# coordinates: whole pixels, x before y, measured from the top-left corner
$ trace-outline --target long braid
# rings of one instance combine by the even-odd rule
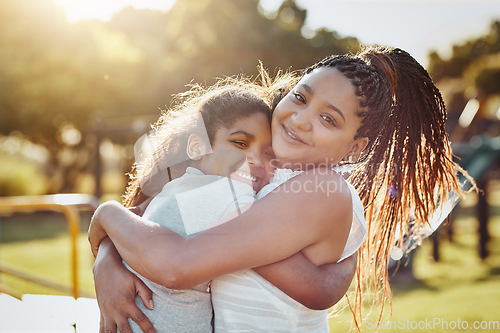
[[[358,268],[358,282],[353,312],[361,317],[361,293],[365,285],[374,287],[375,301],[382,301],[381,317],[385,300],[390,300],[390,288],[388,282],[388,265],[390,252],[403,237],[416,235],[428,223],[432,215],[447,199],[450,191],[462,192],[456,175],[457,171],[462,172],[474,184],[473,180],[453,161],[450,145],[445,129],[446,113],[444,103],[440,93],[425,69],[404,50],[377,47],[368,49],[355,56],[343,56],[329,57],[307,69],[306,73],[321,67],[334,67],[348,77],[355,88],[356,95],[360,97],[360,116],[364,118],[355,138],[366,137],[370,140],[368,146],[349,181],[357,188],[365,208],[368,236],[359,253]]]

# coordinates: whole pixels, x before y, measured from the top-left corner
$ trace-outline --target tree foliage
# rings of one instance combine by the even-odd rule
[[[0,134],[8,135],[14,131],[22,132],[25,138],[46,147],[50,153],[50,163],[53,173],[70,175],[89,168],[96,151],[96,140],[103,136],[124,142],[132,142],[139,136],[131,130],[137,117],[150,115],[148,123],[158,117],[159,109],[169,105],[172,94],[184,91],[190,82],[211,84],[217,77],[241,74],[255,75],[259,59],[268,68],[302,69],[325,56],[334,53],[355,52],[360,46],[356,38],[339,36],[336,32],[324,29],[318,30],[312,38],[304,38],[301,33],[307,12],[297,7],[293,0],[286,0],[271,19],[258,11],[258,0],[178,0],[168,12],[127,8],[118,13],[108,22],[89,20],[71,24],[66,21],[63,11],[50,0],[0,1]],[[81,140],[66,140],[76,131],[81,133]],[[72,183],[68,180],[51,184]],[[62,190],[57,185],[51,191]]]
[[[500,127],[498,121],[498,114],[500,107],[500,21],[496,21],[491,24],[489,32],[485,35],[465,42],[459,45],[454,45],[452,55],[449,59],[443,59],[435,52],[430,53],[430,61],[429,70],[434,79],[438,81],[445,98],[449,116],[448,129],[453,140],[466,141],[479,134],[486,134],[497,137],[500,133]],[[471,98],[479,101],[479,108],[471,125],[466,128],[458,127],[458,120],[463,111],[465,106]]]
[[[169,102],[171,94],[184,90],[186,85],[192,81],[209,83],[217,77],[241,73],[254,74],[259,59],[269,68],[275,67],[301,69],[328,54],[356,51],[360,43],[354,38],[342,38],[335,33],[322,29],[310,40],[300,34],[307,12],[298,8],[292,0],[285,0],[274,19],[270,19],[258,12],[258,0],[178,0],[169,12],[164,12],[127,8],[113,17],[110,22],[86,21],[75,24],[66,23],[63,11],[48,0],[20,0],[15,2],[1,1],[0,75],[1,79],[0,110],[2,117],[0,132],[6,134],[15,129],[20,130],[36,141],[46,144],[58,142],[58,129],[69,122],[82,131],[93,125],[95,119],[131,114],[154,113]]]
[[[500,86],[495,82],[494,77],[491,76],[496,69],[491,69],[495,67],[500,67],[500,63],[497,56],[495,61],[491,61],[491,56],[500,54],[500,21],[496,21],[491,24],[489,32],[485,36],[481,36],[475,39],[469,40],[462,44],[453,46],[452,56],[448,59],[443,59],[434,51],[430,55],[429,71],[435,80],[439,81],[443,79],[456,78],[462,78],[468,72],[475,72],[479,79],[473,79],[474,88],[485,89],[490,93],[500,93]],[[480,67],[487,72],[481,73],[474,67]],[[493,86],[484,86],[486,82],[495,84]],[[485,62],[489,63],[489,69],[484,66]]]

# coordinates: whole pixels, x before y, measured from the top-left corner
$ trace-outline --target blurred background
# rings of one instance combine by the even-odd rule
[[[476,180],[484,192],[469,194],[453,211],[447,222],[404,261],[406,266],[393,275],[394,296],[393,317],[414,320],[439,317],[455,320],[500,320],[496,309],[500,302],[500,184],[499,180],[500,130],[500,1],[386,1],[200,0],[155,1],[0,0],[0,200],[0,289],[14,295],[33,294],[71,295],[71,291],[39,285],[8,273],[11,265],[19,266],[22,273],[36,276],[72,288],[72,247],[64,216],[49,209],[15,208],[18,196],[43,196],[64,193],[86,194],[82,202],[72,203],[79,211],[77,270],[79,295],[93,297],[92,258],[86,239],[86,230],[95,203],[111,199],[120,200],[134,156],[134,143],[169,105],[173,94],[185,91],[190,83],[212,84],[219,77],[241,74],[256,75],[259,59],[272,74],[276,68],[300,70],[328,55],[355,52],[364,45],[379,44],[403,48],[415,56],[429,72],[444,96],[448,112],[447,128],[458,161]],[[345,310],[332,319],[332,327],[344,332],[351,323]]]

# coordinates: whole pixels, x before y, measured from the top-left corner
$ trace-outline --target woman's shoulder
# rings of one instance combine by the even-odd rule
[[[352,202],[351,191],[348,184],[339,174],[327,167],[319,167],[306,170],[295,175],[283,184],[285,190],[303,194],[308,200],[306,201],[314,200],[316,206],[323,203],[329,207],[337,209],[345,208],[349,210],[352,209]]]
[[[306,170],[296,177],[298,179],[304,182],[309,181],[309,182],[314,181],[317,189],[321,191],[323,189],[331,195],[348,195],[350,198],[350,193],[349,184],[345,181],[343,177],[336,172],[330,168],[326,167],[317,167],[315,168]]]

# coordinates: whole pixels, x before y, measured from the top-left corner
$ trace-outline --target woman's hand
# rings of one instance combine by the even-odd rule
[[[128,209],[133,213],[139,216],[142,216],[144,213],[147,207],[154,197],[148,197],[148,198],[138,205],[133,207],[129,207]]]
[[[106,221],[103,217],[106,213],[112,206],[121,205],[114,201],[106,202],[99,206],[92,217],[88,233],[88,239],[91,246],[92,254],[93,252],[94,257],[97,257],[98,249],[99,249],[99,245],[103,239],[107,237],[107,234],[102,224],[102,223]]]
[[[144,332],[156,332],[152,324],[147,317],[137,306],[135,302],[135,296],[139,295],[144,305],[149,309],[153,310],[152,292],[139,278],[127,269],[122,263],[121,258],[109,238],[105,238],[101,243],[100,250],[93,268],[95,288],[97,299],[101,313],[100,328],[100,332],[116,332],[117,327],[121,333],[131,332],[128,318],[134,320]]]

